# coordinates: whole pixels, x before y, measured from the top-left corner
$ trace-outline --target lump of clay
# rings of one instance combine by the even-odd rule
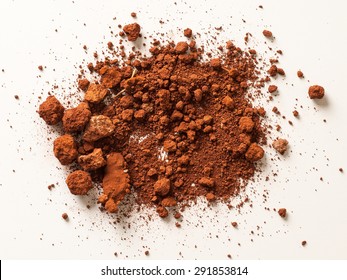
[[[49,125],[53,125],[58,124],[61,120],[63,116],[64,112],[64,108],[58,100],[53,96],[48,96],[46,100],[39,106],[39,110],[38,112],[41,118]]]
[[[92,181],[90,174],[84,171],[78,170],[73,172],[67,177],[66,182],[71,193],[75,195],[86,195],[88,192],[93,186]]]
[[[74,139],[71,135],[67,134],[64,135],[59,137],[54,141],[54,154],[58,160],[59,160],[62,165],[66,165],[70,164],[75,161],[78,155],[76,144]]]
[[[112,88],[116,86],[120,83],[122,78],[122,74],[119,69],[119,68],[114,67],[110,67],[104,66],[100,71],[101,79],[101,83],[104,87],[108,88]]]
[[[101,149],[99,148],[97,148],[93,150],[93,152],[87,155],[82,155],[78,158],[78,162],[81,167],[86,171],[91,171],[96,170],[106,165],[106,162],[104,158],[103,157],[103,153]]]
[[[167,140],[165,140],[163,144],[164,151],[169,152],[174,152],[178,149],[177,148],[176,142],[173,141],[169,139]]]
[[[247,117],[241,117],[239,122],[239,126],[241,130],[241,131],[246,132],[250,132],[252,131],[254,127],[254,123],[252,119],[253,118]]]
[[[283,155],[286,151],[288,146],[288,141],[285,139],[278,139],[274,141],[273,141],[272,145],[274,149],[278,152]]]
[[[286,218],[287,212],[286,208],[281,208],[278,210],[278,214],[283,218]]]
[[[211,188],[215,187],[215,182],[213,178],[204,177],[202,178],[197,182],[201,185],[205,187],[207,187]]]
[[[65,110],[64,115],[62,120],[63,122],[63,127],[65,131],[66,132],[70,133],[82,131],[89,120],[91,116],[91,112],[90,112],[88,104],[84,102],[81,102],[76,108],[70,109]]]
[[[130,192],[129,177],[128,173],[124,173],[125,163],[123,156],[119,153],[111,153],[107,159],[107,164],[105,169],[105,173],[102,184],[103,190],[103,194],[99,198],[99,202],[105,205],[106,211],[113,213],[117,211],[119,203],[123,200],[126,194]]]
[[[218,58],[213,58],[215,59],[211,59],[210,64],[211,67],[215,69],[217,69],[221,68],[221,60]]]
[[[188,48],[188,44],[185,42],[178,42],[175,48],[176,53],[181,54],[183,54],[187,52]]]
[[[159,179],[154,185],[154,190],[155,194],[159,195],[164,196],[168,194],[170,190],[170,180],[166,178],[161,178],[163,179]]]
[[[312,85],[314,86],[310,86],[308,92],[310,99],[322,99],[324,97],[325,91],[323,87],[318,85]]]
[[[136,23],[132,23],[132,24],[125,25],[123,28],[123,30],[127,36],[128,40],[131,41],[136,41],[139,36],[141,27],[140,26],[140,25]]]
[[[90,84],[87,91],[86,92],[85,96],[85,100],[91,103],[99,103],[104,99],[108,92],[107,87],[106,89],[103,85],[97,84]]]
[[[115,129],[115,127],[113,123],[109,117],[103,115],[100,115],[96,116],[92,116],[87,126],[83,136],[83,140],[87,142],[94,142],[102,138],[112,135]]]
[[[252,143],[248,149],[245,155],[246,159],[253,162],[256,161],[260,160],[264,155],[264,150],[257,144],[256,143]]]

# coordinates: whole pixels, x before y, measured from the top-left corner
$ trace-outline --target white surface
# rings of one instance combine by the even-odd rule
[[[121,3],[117,1],[17,1],[1,0],[0,5],[0,125],[1,129],[0,192],[0,258],[87,259],[114,259],[114,252],[118,252],[118,258],[183,259],[226,259],[229,253],[235,259],[347,259],[347,196],[346,173],[342,174],[337,170],[341,167],[346,170],[346,105],[345,68],[347,61],[346,5],[344,1],[189,1],[125,1]],[[253,203],[253,209],[246,205],[239,213],[220,205],[200,211],[204,203],[185,211],[181,229],[176,229],[173,218],[168,223],[156,218],[148,223],[135,213],[120,224],[112,225],[113,218],[99,211],[94,202],[90,200],[91,210],[86,209],[87,201],[70,195],[64,183],[66,172],[58,163],[52,152],[52,140],[57,134],[52,128],[48,134],[45,123],[36,114],[39,94],[45,97],[56,83],[60,87],[53,92],[61,96],[67,91],[75,92],[78,67],[83,61],[93,61],[92,51],[106,49],[106,43],[111,40],[110,31],[118,32],[117,25],[132,22],[130,12],[138,12],[137,20],[143,28],[143,35],[166,31],[173,36],[182,33],[177,29],[189,27],[202,34],[201,41],[211,38],[203,32],[222,25],[224,30],[219,38],[224,40],[233,39],[240,47],[244,47],[242,39],[247,31],[254,35],[249,45],[265,51],[262,29],[269,28],[277,39],[268,45],[285,51],[279,62],[287,74],[286,78],[276,81],[281,93],[269,107],[275,106],[294,123],[293,127],[279,118],[282,133],[273,133],[272,137],[281,136],[290,139],[291,151],[284,159],[272,161],[276,157],[269,149],[265,165],[265,173],[277,172],[278,176],[271,175],[269,183],[262,180],[250,184],[247,189]],[[314,102],[307,97],[307,86],[318,83],[325,87],[327,96],[322,102]],[[275,208],[285,207],[289,212],[288,220],[283,220],[273,211],[266,211],[264,207]],[[297,107],[301,119],[295,120],[291,114],[296,103],[304,107]],[[300,80],[295,76],[298,69],[304,70],[305,80]],[[47,188],[48,184],[59,182],[58,186],[50,192]],[[63,221],[60,215],[65,212],[69,214],[70,222]],[[234,229],[229,225],[233,220],[239,223],[239,229]],[[48,66],[42,74],[37,69],[38,65]],[[89,47],[88,55],[84,53],[82,47],[85,43]],[[137,221],[136,226],[127,229],[128,222]],[[263,192],[269,192],[268,199],[263,203]],[[307,240],[307,247],[301,247],[301,240]],[[162,25],[158,24],[160,19],[170,20]],[[148,249],[151,255],[145,258],[144,251]],[[18,102],[14,97],[17,93],[21,97]],[[259,3],[265,6],[263,10],[258,8]]]

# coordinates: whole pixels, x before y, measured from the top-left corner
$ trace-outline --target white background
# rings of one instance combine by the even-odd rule
[[[34,1],[0,0],[0,125],[1,129],[0,166],[0,258],[13,259],[21,258],[62,259],[113,259],[116,251],[119,259],[227,259],[228,253],[235,259],[347,259],[347,196],[346,173],[341,174],[338,170],[341,166],[347,173],[346,120],[346,69],[347,62],[346,3],[341,1],[178,1],[104,1]],[[280,91],[274,102],[266,105],[273,124],[279,123],[282,127],[282,133],[272,132],[271,138],[279,136],[289,139],[291,150],[285,157],[278,157],[269,148],[264,163],[264,174],[270,174],[270,181],[264,182],[264,175],[248,186],[246,192],[251,197],[253,208],[247,205],[239,212],[220,205],[209,207],[202,203],[183,212],[182,228],[176,229],[174,219],[164,221],[153,215],[152,222],[144,219],[148,214],[133,213],[119,224],[112,224],[115,218],[99,211],[94,198],[84,199],[71,196],[63,181],[68,171],[59,165],[52,152],[52,141],[58,133],[45,125],[36,112],[39,103],[38,96],[46,97],[55,84],[60,86],[53,92],[61,98],[68,92],[75,93],[80,63],[93,61],[93,51],[106,50],[106,43],[111,40],[116,44],[118,40],[111,36],[110,31],[119,32],[117,25],[133,22],[129,14],[136,11],[144,36],[166,31],[169,38],[183,39],[181,29],[188,27],[201,34],[201,43],[212,38],[206,31],[223,25],[223,32],[218,38],[223,41],[231,39],[244,49],[243,37],[247,31],[253,34],[250,44],[262,53],[266,52],[265,39],[261,33],[264,28],[270,29],[277,39],[268,46],[285,51],[279,62],[287,74],[286,78],[277,80]],[[307,87],[312,84],[322,84],[326,90],[326,98],[318,103],[307,98]],[[277,106],[281,112],[294,122],[294,127],[270,113],[272,106]],[[283,221],[272,208],[287,207],[288,219]],[[296,103],[301,116],[298,121],[291,116]],[[299,80],[296,76],[297,69],[303,69],[305,80]],[[70,222],[63,221],[60,215],[65,212],[69,213]],[[238,230],[231,227],[231,221],[238,221]],[[56,183],[56,188],[49,192],[47,185]],[[47,66],[43,73],[37,70],[38,65]],[[301,240],[307,240],[307,247],[301,247]],[[83,44],[89,47],[86,55],[82,48]],[[264,192],[269,193],[265,202],[262,196]],[[147,249],[151,254],[147,257],[143,254]],[[89,211],[86,207],[87,203],[92,206]],[[161,18],[166,24],[158,24]],[[265,9],[257,8],[261,3]]]

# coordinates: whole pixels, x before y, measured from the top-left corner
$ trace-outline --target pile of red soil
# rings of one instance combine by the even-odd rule
[[[202,49],[197,47],[193,39],[188,42],[171,43],[161,47],[157,40],[150,49],[151,56],[146,58],[134,53],[122,61],[105,59],[87,67],[99,77],[92,81],[81,79],[78,87],[85,92],[84,101],[74,108],[65,109],[53,95],[40,105],[39,114],[50,125],[62,124],[64,133],[54,141],[54,154],[62,165],[76,164],[78,170],[69,175],[66,182],[72,194],[85,196],[93,186],[93,181],[102,188],[98,202],[110,212],[116,212],[124,197],[128,195],[135,195],[137,203],[156,207],[158,214],[162,217],[167,217],[169,208],[204,196],[209,201],[226,201],[238,194],[241,190],[254,175],[256,168],[256,162],[263,158],[265,152],[261,147],[265,142],[264,130],[261,125],[261,119],[265,114],[264,108],[254,108],[249,100],[250,88],[264,87],[264,80],[259,78],[256,66],[255,52],[245,52],[230,42],[226,44],[223,54],[208,61],[202,59]],[[136,40],[139,35],[140,27],[134,25],[123,28],[130,41]],[[191,30],[186,29],[185,36],[192,37]],[[269,73],[282,72],[272,69]]]

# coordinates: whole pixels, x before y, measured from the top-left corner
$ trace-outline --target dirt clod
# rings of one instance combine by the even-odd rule
[[[280,208],[278,211],[279,216],[283,217],[281,218],[286,218],[287,212],[286,208]]]
[[[310,99],[322,99],[324,97],[325,91],[323,87],[318,85],[312,85],[314,86],[310,86],[308,92]]]
[[[271,31],[267,30],[263,30],[263,35],[268,38],[271,38],[273,35]]]
[[[39,110],[38,112],[41,118],[49,125],[55,125],[59,123],[62,119],[64,112],[64,108],[61,104],[56,98],[55,96],[48,96],[46,100],[39,106]]]
[[[78,170],[73,172],[67,177],[66,182],[67,185],[71,193],[75,195],[86,195],[91,188],[93,187],[92,180],[90,174],[86,172],[81,170]]]
[[[273,141],[272,145],[274,149],[278,152],[283,155],[287,150],[288,146],[288,141],[286,139],[282,139],[280,138]]]
[[[123,28],[123,30],[127,36],[128,40],[131,41],[136,41],[139,36],[141,28],[139,24],[137,23],[134,23],[126,25]]]
[[[77,146],[75,140],[72,135],[66,134],[62,136],[61,136],[56,139],[55,140],[53,144],[54,148],[54,154],[58,160],[59,160],[62,165],[67,165],[73,163],[76,159],[78,155],[77,148]]]

